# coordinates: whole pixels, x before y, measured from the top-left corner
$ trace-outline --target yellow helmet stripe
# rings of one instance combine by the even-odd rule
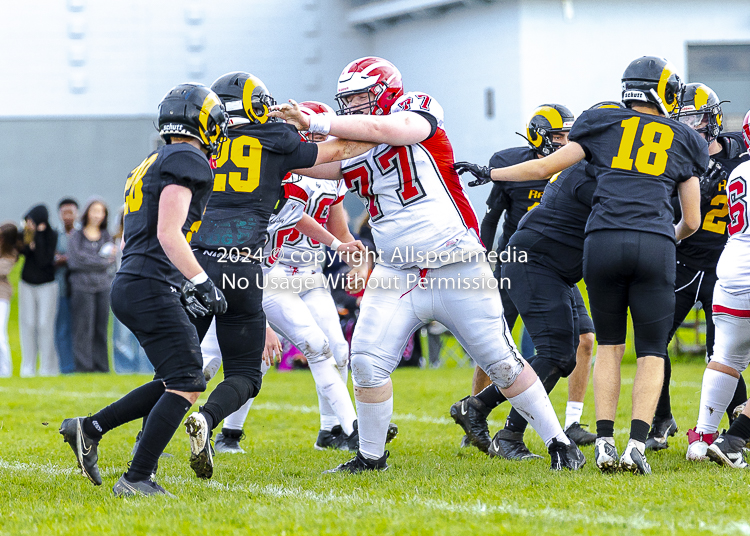
[[[699,110],[708,103],[708,100],[711,94],[707,91],[708,87],[701,85],[695,89],[694,101],[695,109]]]
[[[203,101],[199,116],[199,121],[202,128],[200,135],[204,144],[209,145],[218,137],[219,125],[214,125],[214,132],[209,132],[208,125],[208,121],[215,106],[221,107],[221,102],[218,97],[214,92],[209,92]],[[205,137],[208,133],[209,138]]]
[[[540,115],[544,117],[550,122],[551,128],[555,130],[564,128],[563,120],[559,112],[555,108],[547,106],[542,106],[535,111],[533,116]]]
[[[664,106],[667,111],[670,112],[676,107],[677,102],[677,98],[674,99],[672,103],[666,103],[665,96],[666,86],[668,81],[671,76],[676,74],[676,69],[669,62],[663,68],[657,88],[657,94],[662,100]]]
[[[265,88],[265,87],[261,80],[251,74],[245,82],[243,89],[243,95],[242,99],[243,107],[249,118],[256,121],[261,124],[264,124],[268,119],[268,110],[264,104],[264,113],[260,116],[257,115],[252,105],[253,98],[253,94],[256,88],[260,87]]]

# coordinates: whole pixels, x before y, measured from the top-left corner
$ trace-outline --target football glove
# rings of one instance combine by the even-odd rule
[[[207,308],[203,306],[196,296],[196,287],[190,280],[184,279],[181,286],[181,302],[186,312],[194,318],[205,316],[208,312]]]
[[[198,300],[207,310],[209,315],[220,315],[225,313],[228,307],[228,303],[223,293],[214,285],[213,281],[209,278],[201,284],[195,285],[196,294],[195,295]]]
[[[712,158],[710,158],[708,166],[705,173],[700,178],[700,185],[701,195],[703,199],[710,199],[713,192],[713,186],[719,182],[728,178],[728,174],[723,165]]]
[[[467,172],[471,173],[476,179],[467,183],[471,187],[483,185],[491,181],[491,172],[492,168],[488,166],[481,166],[468,162],[456,162],[453,167],[456,172],[460,175]]]

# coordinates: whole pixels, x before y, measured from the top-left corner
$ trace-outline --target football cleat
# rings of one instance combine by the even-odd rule
[[[717,438],[719,434],[717,432],[710,434],[696,431],[695,429],[690,429],[687,433],[689,444],[686,454],[686,459],[690,461],[700,461],[707,460],[707,452],[708,448]]]
[[[501,429],[495,435],[488,450],[489,457],[498,457],[511,460],[519,460],[541,459],[542,457],[533,453],[528,449],[523,441],[523,433],[519,432],[515,432],[505,429]]]
[[[116,497],[150,496],[153,495],[164,495],[171,498],[176,497],[158,484],[151,480],[132,482],[128,481],[123,474],[113,487],[113,492]]]
[[[339,473],[349,473],[354,474],[367,471],[384,471],[388,469],[386,461],[389,456],[389,451],[385,451],[384,455],[379,460],[370,460],[361,455],[361,454],[358,450],[356,456],[349,461],[334,468],[323,472],[324,474]]]
[[[730,435],[725,432],[720,435],[707,449],[707,457],[720,465],[738,469],[743,469],[749,467],[744,458],[744,449],[746,442],[741,438],[736,436]]]
[[[554,438],[548,448],[549,453],[551,457],[551,469],[560,471],[564,469],[573,470],[581,469],[585,465],[586,459],[573,440],[567,445]]]
[[[214,444],[214,450],[216,453],[227,454],[244,454],[245,450],[240,446],[240,442],[245,436],[244,431],[240,430],[235,430],[223,428],[221,433],[217,434]]]
[[[76,456],[77,462],[82,474],[88,478],[95,485],[101,485],[102,481],[97,464],[98,460],[98,446],[99,440],[90,437],[84,432],[82,427],[83,417],[65,419],[60,426],[59,432],[70,446]]]
[[[324,430],[320,430],[316,441],[313,447],[317,450],[335,449],[348,450],[348,446],[347,442],[348,436],[345,435],[340,425],[335,425],[331,431]]]
[[[207,382],[211,380],[218,372],[222,364],[222,358],[217,356],[210,359],[204,363],[203,369],[204,377]]]
[[[597,438],[595,442],[595,448],[594,452],[596,465],[602,473],[610,473],[618,471],[619,458],[616,447],[604,438]]]
[[[580,423],[577,422],[572,424],[564,431],[568,438],[578,446],[586,446],[594,443],[596,439],[596,434],[584,430]]]
[[[468,448],[472,446],[470,441],[468,438],[468,436],[464,435],[461,440],[460,444],[460,448]]]
[[[627,472],[631,472],[635,474],[651,474],[651,468],[646,459],[645,454],[641,453],[633,440],[630,440],[619,461],[620,469]]]
[[[656,451],[668,448],[668,437],[674,436],[678,430],[678,427],[674,417],[671,416],[667,419],[654,419],[649,433],[645,445],[646,450],[651,450]]]
[[[210,479],[213,474],[213,461],[212,450],[210,444],[210,432],[205,418],[200,412],[194,412],[185,420],[186,432],[189,437],[191,450],[190,465],[198,477],[204,479]]]
[[[451,406],[450,411],[450,415],[456,423],[462,427],[471,444],[475,446],[483,452],[487,453],[491,443],[487,421],[487,417],[491,411],[482,401],[473,396],[467,396]]]

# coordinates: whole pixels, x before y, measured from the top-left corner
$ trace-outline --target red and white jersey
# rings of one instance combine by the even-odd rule
[[[295,227],[304,214],[308,195],[301,189],[287,182],[284,186],[286,202],[278,214],[272,214],[267,228],[269,239],[264,246],[261,266],[264,276],[270,271],[283,253],[283,249],[288,237],[297,232]]]
[[[335,181],[321,180],[303,176],[295,176],[300,179],[290,185],[303,190],[307,198],[305,212],[325,228],[329,217],[331,207],[343,201],[347,188],[343,180]],[[317,266],[319,260],[323,258],[324,245],[296,230],[287,237],[279,263],[298,268],[312,268]]]
[[[402,97],[392,106],[391,113],[414,112],[430,114],[437,120],[437,130],[431,137],[420,143],[398,147],[382,144],[362,155],[342,162],[342,174],[348,188],[362,199],[367,208],[380,263],[397,268],[434,268],[460,261],[462,253],[485,251],[480,241],[477,218],[457,174],[453,169],[454,159],[452,147],[444,130],[443,108],[429,95],[411,92]]]
[[[750,293],[750,211],[748,210],[750,203],[750,161],[745,161],[735,168],[729,178],[727,185],[727,195],[729,215],[728,231],[730,236],[719,260],[717,268],[718,283],[722,289],[732,294]]]

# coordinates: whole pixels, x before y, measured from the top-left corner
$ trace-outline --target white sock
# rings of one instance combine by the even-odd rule
[[[319,404],[320,422],[320,429],[325,430],[330,432],[334,427],[340,424],[338,420],[326,398],[321,391],[320,387],[316,385],[316,390]]]
[[[511,404],[529,423],[540,436],[548,447],[554,438],[567,445],[571,442],[564,433],[562,429],[546,392],[538,377],[534,384],[517,396],[507,399]]]
[[[242,430],[251,406],[254,402],[254,398],[251,398],[239,409],[225,418],[223,424],[223,428],[234,430]]]
[[[582,415],[584,404],[583,402],[568,401],[566,407],[566,413],[565,411],[566,418],[565,422],[564,429],[568,429],[572,424],[579,423]]]
[[[222,427],[233,430],[242,430],[249,411],[253,403],[255,398],[250,398],[242,407],[225,418]],[[270,367],[263,362],[261,366],[262,379],[266,374]]]
[[[348,435],[353,432],[353,422],[357,418],[346,386],[343,382],[332,357],[321,361],[309,363],[309,367],[319,391],[328,402],[333,412],[341,425],[343,432]]]
[[[630,438],[628,444],[633,444],[636,448],[641,454],[645,454],[645,443]]]
[[[721,420],[733,396],[739,379],[732,376],[712,369],[707,368],[704,373],[701,390],[700,407],[696,431],[704,433],[716,433]]]
[[[391,396],[387,401],[376,403],[367,403],[356,400],[356,405],[358,417],[359,443],[359,451],[361,455],[368,459],[378,460],[384,455],[387,431],[393,412],[393,397]]]

